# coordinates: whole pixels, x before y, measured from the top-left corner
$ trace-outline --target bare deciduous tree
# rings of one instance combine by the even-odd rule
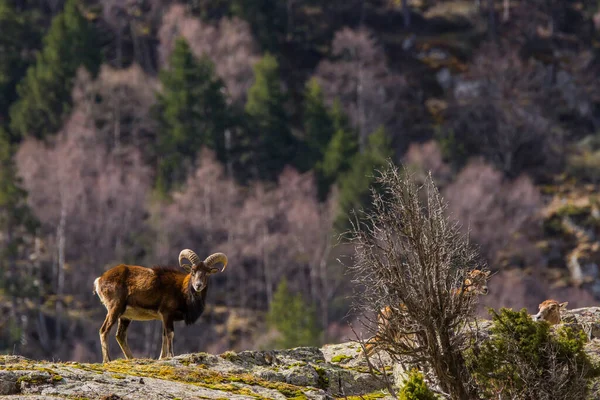
[[[100,142],[91,122],[81,112],[75,112],[53,142],[49,144],[29,139],[23,143],[16,157],[19,170],[29,194],[28,201],[42,224],[42,229],[56,238],[56,288],[58,295],[64,292],[79,293],[77,289],[83,285],[89,287],[93,274],[103,271],[103,265],[116,260],[123,260],[130,251],[136,252],[133,235],[145,229],[145,201],[150,189],[150,170],[142,164],[139,152],[133,147],[125,148],[122,154],[108,152]],[[68,264],[73,260],[85,263],[85,267],[69,269]],[[69,279],[63,274],[69,270]]]
[[[384,50],[377,42],[371,32],[366,29],[354,30],[345,28],[335,34],[332,46],[332,53],[333,59],[323,61],[317,66],[316,76],[324,90],[328,102],[332,103],[338,97],[346,112],[359,131],[359,142],[361,150],[365,148],[368,135],[374,132],[379,126],[384,125],[392,135],[396,134],[402,123],[402,113],[399,107],[406,89],[406,83],[403,77],[391,71],[388,67]]]
[[[517,232],[521,231],[525,224],[532,221],[541,207],[541,195],[529,177],[523,175],[514,180],[505,179],[502,173],[480,160],[473,160],[459,173],[454,182],[445,189],[444,193],[449,204],[448,209],[453,218],[458,219],[464,227],[468,227],[473,238],[482,247],[482,252],[490,263],[496,263],[499,251],[505,248]]]
[[[438,187],[444,187],[449,183],[452,177],[452,169],[443,159],[442,152],[437,141],[431,140],[424,143],[412,143],[409,147],[403,158],[405,164],[409,169],[414,170],[415,176],[420,182],[424,182],[428,173],[430,173]]]
[[[116,68],[122,68],[132,63],[136,63],[142,66],[145,71],[155,72],[156,64],[153,52],[153,38],[152,34],[159,22],[165,7],[168,3],[161,0],[104,0],[102,6],[98,21],[99,26],[104,32],[104,37],[107,42],[105,48],[107,61]]]
[[[69,346],[68,333],[63,331],[63,305],[75,296],[85,302],[89,297],[81,288],[89,288],[94,276],[103,271],[105,264],[117,260],[124,261],[128,254],[140,253],[139,232],[144,232],[146,214],[144,204],[150,188],[149,169],[143,165],[139,151],[132,147],[123,147],[123,153],[109,152],[91,122],[83,112],[75,111],[60,132],[47,143],[30,138],[24,141],[16,156],[16,161],[25,186],[29,194],[28,201],[42,225],[41,233],[48,238],[49,250],[53,255],[50,294],[56,295],[56,318],[53,335],[55,348]],[[40,329],[44,333],[45,326]]]
[[[92,81],[88,72],[83,69],[79,69],[73,93],[73,98],[78,110],[86,115],[94,124],[99,142],[104,142],[104,147],[118,149],[124,146],[132,145],[142,150],[146,158],[152,155],[150,150],[154,147],[155,133],[156,129],[154,119],[150,114],[155,100],[155,94],[158,89],[158,82],[143,71],[136,63],[127,68],[119,70],[103,65],[96,80]]]
[[[460,229],[458,224],[449,220],[445,213],[445,203],[429,175],[423,186],[418,186],[406,170],[400,170],[390,163],[387,169],[379,174],[376,182],[384,188],[381,194],[373,193],[373,206],[371,211],[353,225],[349,238],[356,248],[352,269],[355,282],[360,289],[356,299],[359,309],[386,319],[389,328],[378,337],[391,357],[409,365],[417,365],[433,373],[442,392],[457,400],[475,398],[476,392],[461,353],[467,344],[467,322],[473,317],[477,301],[476,297],[456,289],[461,287],[470,270],[482,269],[476,252]],[[388,305],[390,310],[382,314],[382,309]],[[371,333],[376,334],[377,329],[371,325]]]
[[[218,303],[222,302],[231,307],[242,307],[264,309],[269,303],[276,287],[282,277],[288,277],[294,290],[305,294],[306,298],[319,306],[318,310],[324,328],[329,322],[328,305],[339,292],[345,279],[339,265],[330,264],[332,218],[336,215],[334,200],[324,203],[318,201],[314,179],[311,173],[301,174],[290,168],[284,170],[277,185],[273,186],[257,183],[248,188],[242,188],[225,175],[224,168],[216,159],[213,152],[203,149],[198,158],[200,162],[181,190],[175,193],[170,204],[160,204],[154,213],[156,222],[157,242],[154,248],[156,261],[167,260],[179,248],[193,246],[204,251],[223,251],[236,263],[236,273],[226,277],[226,282],[215,281],[214,286],[220,288],[225,287],[225,292],[235,290],[238,296],[223,296],[214,300]]]
[[[240,211],[234,229],[240,248],[244,249],[243,256],[250,260],[254,259],[262,266],[264,277],[263,293],[266,293],[266,300],[270,301],[276,286],[282,277],[287,277],[293,290],[306,294],[306,298],[319,305],[323,327],[328,321],[327,303],[338,293],[343,277],[339,270],[330,264],[331,238],[332,221],[335,214],[335,202],[331,200],[323,204],[318,201],[314,179],[311,173],[301,174],[290,168],[286,168],[281,175],[277,187],[268,188],[256,183]]]
[[[205,54],[211,58],[215,65],[216,72],[224,81],[232,101],[242,104],[245,100],[246,93],[253,81],[254,76],[252,67],[259,60],[259,49],[253,38],[249,23],[238,18],[223,18],[217,23],[206,22],[189,15],[182,4],[173,4],[163,18],[163,22],[158,34],[160,42],[159,48],[160,64],[164,67],[167,63],[177,38],[182,37],[186,39],[195,55],[199,57]]]
[[[522,62],[517,53],[510,50],[504,54],[499,50],[487,47],[477,56],[467,75],[467,82],[457,85],[454,91],[454,96],[448,109],[449,127],[455,144],[468,154],[481,154],[508,175],[517,176],[522,170],[543,167],[546,173],[549,167],[560,161],[559,145],[561,138],[560,128],[543,111],[542,103],[551,101],[558,96],[552,96],[552,86],[548,83],[552,80],[551,71],[534,62]]]

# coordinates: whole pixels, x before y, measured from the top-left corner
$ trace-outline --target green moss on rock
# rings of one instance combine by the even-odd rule
[[[318,366],[314,366],[315,370],[318,374],[318,378],[317,387],[326,390],[329,386],[329,379],[327,375],[327,371],[325,369]]]
[[[347,355],[341,354],[332,357],[331,362],[336,363],[338,363],[348,359],[352,359],[353,357]]]
[[[386,394],[382,392],[378,391],[379,392],[375,392],[359,396],[351,396],[345,397],[342,399],[353,400],[371,400],[378,399],[386,397]]]

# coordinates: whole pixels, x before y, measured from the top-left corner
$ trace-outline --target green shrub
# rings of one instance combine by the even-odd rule
[[[284,278],[279,284],[271,302],[267,320],[269,327],[277,330],[282,335],[270,345],[275,348],[290,348],[300,346],[316,346],[320,345],[322,332],[317,323],[317,316],[315,306],[305,303],[300,293],[294,294],[288,289],[287,280]]]
[[[543,221],[543,229],[545,234],[549,236],[560,236],[568,233],[563,225],[562,218],[557,215],[553,215],[553,216]]]
[[[576,178],[581,181],[587,182],[598,183],[600,180],[600,135],[590,135],[579,142],[571,153],[567,158],[567,163],[566,168],[569,175]]]
[[[588,379],[598,375],[598,368],[594,366],[584,350],[586,338],[583,332],[576,332],[567,327],[559,327],[554,330],[546,321],[535,322],[524,309],[519,312],[501,308],[500,314],[491,309],[493,317],[492,338],[466,353],[466,358],[482,394],[487,398],[497,398],[498,393],[502,393],[502,398],[535,399],[581,399],[586,397]]]
[[[577,206],[573,204],[567,204],[556,210],[556,215],[563,217],[563,216],[575,218],[583,218],[587,216],[591,211],[590,206]]]
[[[399,394],[399,400],[435,400],[438,398],[428,387],[426,383],[422,374],[418,370],[414,369],[410,371],[409,377],[405,380],[402,388]]]
[[[444,160],[449,161],[460,167],[465,164],[470,155],[463,142],[457,138],[457,136],[453,130],[441,130],[441,129],[436,132],[435,137],[438,142],[439,143]]]

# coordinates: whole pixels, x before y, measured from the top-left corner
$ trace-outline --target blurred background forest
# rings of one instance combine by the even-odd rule
[[[600,196],[600,3],[596,0],[188,0],[0,0],[0,351],[32,357],[84,361],[100,361],[98,330],[106,312],[92,292],[92,281],[108,268],[121,262],[148,266],[174,264],[181,248],[193,248],[200,256],[223,250],[231,261],[226,273],[212,277],[207,311],[196,325],[177,329],[175,352],[235,350],[340,341],[353,337],[347,325],[353,289],[341,260],[353,252],[335,236],[346,228],[349,210],[368,206],[371,175],[388,157],[409,167],[418,179],[430,170],[449,204],[448,212],[468,229],[494,274],[482,306],[535,309],[543,299],[554,297],[572,307],[594,305],[600,298]],[[160,322],[132,323],[129,340],[136,356],[158,357]]]

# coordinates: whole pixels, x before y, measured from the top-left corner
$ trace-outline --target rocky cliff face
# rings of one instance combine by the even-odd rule
[[[169,360],[162,361],[145,359],[128,360],[117,360],[107,364],[85,364],[70,362],[63,363],[31,360],[18,356],[0,356],[0,395],[14,395],[16,399],[40,399],[49,397],[110,400],[143,398],[147,400],[170,398],[175,399],[203,398],[208,399],[324,399],[340,398],[357,399],[391,398],[385,390],[384,379],[371,376],[359,346],[350,342],[315,348],[297,348],[288,350],[229,352],[218,355],[200,353],[181,355]],[[586,332],[589,339],[587,350],[594,360],[600,361],[600,306],[569,311],[564,318],[566,324]],[[393,368],[390,360],[383,358],[390,381],[397,385],[402,382],[398,368]],[[600,382],[595,382],[591,398],[600,398]],[[485,329],[490,325],[489,321],[479,321],[479,327]]]

